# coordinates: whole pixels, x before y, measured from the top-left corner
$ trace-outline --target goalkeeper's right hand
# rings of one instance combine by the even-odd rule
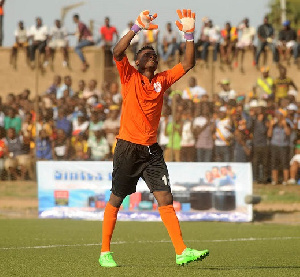
[[[149,12],[149,10],[144,10],[146,11],[141,12],[131,29],[132,30],[136,33],[137,33],[142,29],[147,30],[151,30],[159,28],[157,27],[159,26],[151,23],[157,16],[157,13],[153,14],[155,15],[150,15]]]

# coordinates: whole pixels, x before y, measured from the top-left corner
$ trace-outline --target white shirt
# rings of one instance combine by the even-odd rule
[[[166,119],[165,117],[161,117],[160,119],[159,126],[159,131],[160,129],[158,136],[158,144],[161,146],[166,146],[169,142],[169,137],[165,135]]]
[[[230,131],[231,127],[229,118],[225,118],[221,120],[219,119],[216,120],[216,130],[215,134],[216,136],[215,145],[218,146],[228,146],[228,144],[226,142],[231,136],[232,133]]]
[[[45,41],[47,38],[48,33],[48,29],[47,26],[44,25],[38,28],[34,25],[30,28],[29,33],[29,35],[32,36],[34,41]]]
[[[181,142],[181,146],[186,147],[194,146],[195,144],[195,140],[193,134],[192,125],[192,121],[184,121],[182,131]]]
[[[27,40],[27,30],[25,29],[22,30],[18,28],[19,29],[16,29],[14,34],[16,38],[17,38],[19,43],[25,43]]]
[[[138,43],[139,41],[139,34],[136,34],[131,41],[130,44]],[[121,37],[125,36],[130,30],[131,29],[127,28],[121,33]]]
[[[236,97],[236,93],[235,91],[231,89],[230,91],[220,91],[219,94],[220,98],[221,98],[225,101],[227,102],[229,99],[235,99]]]
[[[242,31],[242,32],[241,36],[240,41],[247,43],[248,43],[252,42],[253,38],[256,33],[256,32],[255,28],[251,27],[246,27],[245,24],[242,24],[237,28]]]
[[[192,99],[191,98],[189,94],[187,89],[184,90],[182,95],[182,99],[189,99],[193,100],[193,99],[198,98],[196,99],[201,99],[202,96],[206,94],[206,90],[203,88],[199,86],[194,86],[196,87],[189,87],[189,90],[193,97]]]
[[[58,28],[55,26],[53,26],[50,31],[50,36],[52,36],[52,40],[66,40],[67,32],[66,28],[64,27]]]

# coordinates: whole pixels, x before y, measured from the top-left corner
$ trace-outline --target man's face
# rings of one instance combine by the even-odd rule
[[[264,19],[264,24],[268,24],[268,18],[266,16]]]
[[[36,20],[36,24],[39,28],[42,24],[42,20],[39,18],[37,18]]]
[[[158,58],[156,53],[155,51],[150,49],[146,49],[139,54],[138,59],[136,62],[136,64],[139,68],[144,69],[150,69],[154,71],[157,69],[158,62]]]
[[[56,27],[59,28],[61,27],[61,24],[59,20],[56,20],[55,23]]]
[[[109,26],[110,22],[109,18],[106,18],[105,21],[105,25],[108,26]]]
[[[24,29],[24,25],[23,22],[21,22],[19,23],[19,27],[22,31]]]

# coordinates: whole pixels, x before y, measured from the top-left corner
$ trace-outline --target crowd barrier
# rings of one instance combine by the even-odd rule
[[[169,180],[163,180],[170,183],[174,199],[174,207],[180,221],[213,221],[246,222],[252,221],[253,217],[252,204],[245,204],[245,197],[252,194],[252,169],[250,163],[167,163],[170,176]],[[102,220],[105,206],[110,197],[112,162],[98,162],[38,161],[37,166],[39,213],[39,218],[66,218],[96,220]],[[118,214],[118,220],[160,221],[157,202],[142,179],[140,179],[135,193],[125,198]]]

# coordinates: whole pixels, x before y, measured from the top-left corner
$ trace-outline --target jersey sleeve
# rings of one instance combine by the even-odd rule
[[[182,77],[185,73],[184,69],[181,63],[180,63],[176,65],[171,69],[163,72],[160,74],[164,75],[165,78],[164,83],[164,90],[168,89],[169,87]]]
[[[121,84],[125,84],[129,79],[131,75],[135,72],[136,72],[136,69],[131,65],[130,64],[128,60],[127,56],[124,56],[122,60],[121,61],[117,61],[114,57],[114,60],[115,62],[119,73]]]

